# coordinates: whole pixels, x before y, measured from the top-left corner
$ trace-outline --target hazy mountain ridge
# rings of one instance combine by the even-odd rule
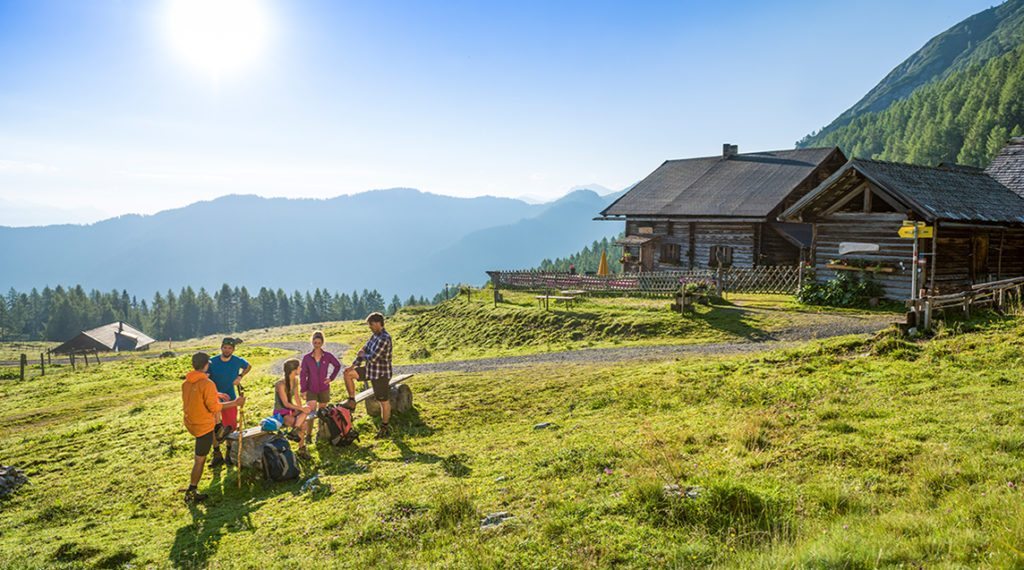
[[[320,288],[344,291],[374,287],[388,295],[432,294],[446,282],[458,280],[483,282],[486,268],[507,267],[510,259],[530,258],[527,267],[544,258],[568,253],[595,239],[593,231],[615,233],[590,219],[608,202],[592,191],[575,192],[551,203],[535,205],[504,197],[452,198],[405,188],[374,191],[327,199],[263,198],[251,195],[231,195],[149,215],[126,215],[87,225],[61,225],[18,228],[0,227],[0,266],[18,269],[6,272],[0,286],[22,289],[77,282],[87,288],[128,290],[142,295],[186,285],[213,289],[225,282],[305,291]],[[493,235],[486,251],[469,246]],[[545,231],[549,239],[530,239],[531,233]]]

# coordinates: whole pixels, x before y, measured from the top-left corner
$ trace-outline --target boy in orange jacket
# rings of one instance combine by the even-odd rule
[[[225,408],[243,407],[245,400],[244,396],[239,396],[235,399],[227,402],[220,402],[216,386],[207,373],[210,360],[209,354],[198,352],[192,356],[192,371],[188,373],[182,387],[182,394],[184,417],[184,423],[190,434],[195,437],[195,455],[191,475],[190,485],[185,494],[185,503],[191,504],[205,500],[207,496],[197,492],[197,487],[202,475],[206,457],[214,444],[215,415]]]

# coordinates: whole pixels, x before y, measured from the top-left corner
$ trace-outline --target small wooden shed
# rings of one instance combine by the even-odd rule
[[[841,271],[856,271],[870,274],[884,287],[886,299],[903,300],[911,297],[914,240],[900,237],[899,232],[905,221],[925,223],[933,236],[917,240],[922,264],[920,288],[927,293],[942,294],[969,288],[973,284],[1024,275],[1024,200],[983,170],[958,166],[929,167],[864,159],[852,159],[834,174],[780,215],[782,221],[810,223],[812,227],[812,256],[816,278],[820,281],[832,279]]]
[[[67,354],[87,352],[120,351],[143,350],[156,341],[141,331],[123,322],[119,321],[81,332],[53,350],[54,353]]]

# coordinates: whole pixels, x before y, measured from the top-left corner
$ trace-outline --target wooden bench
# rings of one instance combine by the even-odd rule
[[[271,439],[280,435],[280,432],[265,432],[258,424],[242,430],[242,455],[241,462],[243,467],[251,467],[259,463],[262,459],[262,445]],[[396,388],[415,375],[411,374],[401,374],[393,377],[389,383],[394,411],[398,411],[395,400],[396,396]],[[238,451],[237,444],[240,432],[234,432],[227,436],[229,462],[234,463],[238,457]],[[369,403],[377,404],[372,400],[373,392],[372,388],[357,393],[355,397],[356,403],[366,401],[369,409]],[[399,398],[404,398],[411,406],[411,390],[407,390],[408,394],[403,393]],[[376,412],[379,416],[379,406]]]
[[[587,291],[583,290],[564,290],[559,292],[561,295],[577,297],[586,295]]]
[[[542,305],[547,311],[550,307],[549,303],[552,299],[557,302],[562,302],[568,306],[571,306],[578,299],[574,296],[560,295],[557,296],[553,295],[538,295],[534,297],[538,300],[539,305]]]

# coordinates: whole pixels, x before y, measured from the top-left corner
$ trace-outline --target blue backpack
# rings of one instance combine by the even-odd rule
[[[263,444],[262,453],[262,464],[265,478],[272,481],[284,481],[299,478],[299,469],[289,443],[283,438],[277,437]]]

